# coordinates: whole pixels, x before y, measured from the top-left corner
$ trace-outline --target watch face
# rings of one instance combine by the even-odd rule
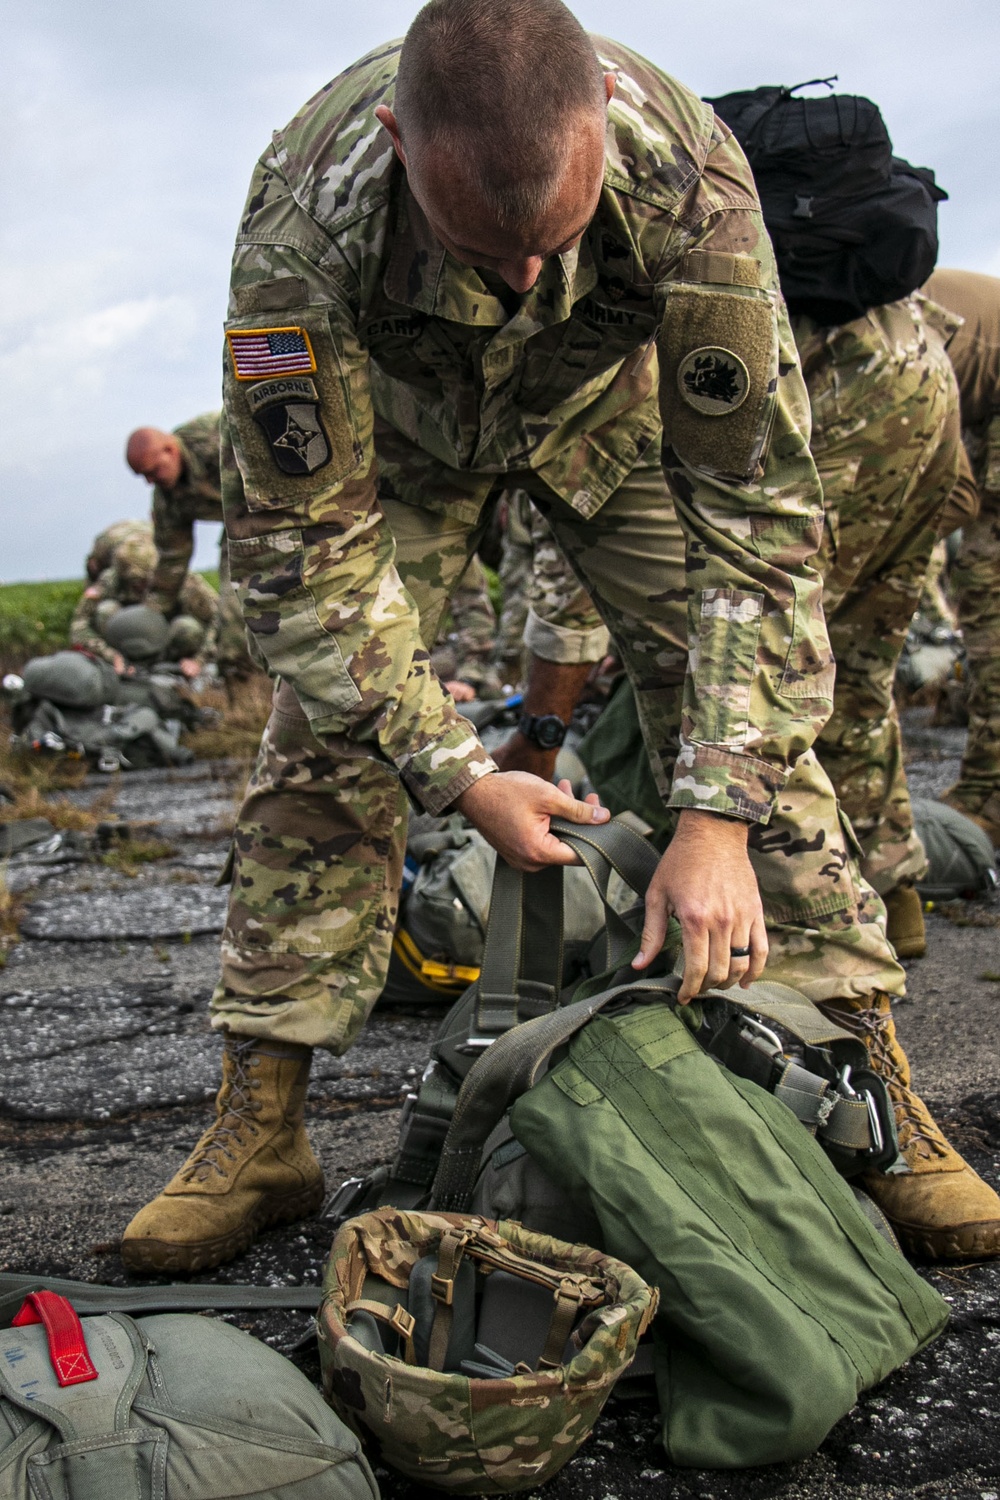
[[[560,718],[554,715],[548,715],[537,718],[535,726],[535,735],[538,745],[546,750],[560,747],[565,739],[566,727]]]

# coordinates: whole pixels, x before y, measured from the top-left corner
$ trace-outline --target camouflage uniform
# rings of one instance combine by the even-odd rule
[[[202,414],[174,430],[173,435],[180,445],[183,465],[180,477],[172,488],[154,487],[152,503],[153,534],[158,556],[147,600],[169,618],[177,609],[179,595],[187,577],[195,543],[195,521],[223,522],[219,458],[220,412]],[[230,581],[227,544],[223,535],[220,545],[218,613],[216,655],[222,675],[242,675],[252,669],[239,602]]]
[[[918,613],[928,630],[955,632],[958,628],[957,614],[948,596],[948,550],[946,537],[940,536],[934,546],[920,602]]]
[[[815,746],[863,850],[861,874],[881,895],[923,873],[926,857],[914,829],[903,765],[901,737],[891,691],[895,672],[926,577],[941,512],[953,489],[960,458],[957,395],[944,342],[957,324],[920,298],[870,310],[864,318],[826,330],[802,317],[793,324],[812,409],[812,447],[824,488],[826,523],[819,559],[826,616],[837,665],[834,711]],[[799,859],[790,876],[800,898],[810,889],[809,862]],[[762,892],[769,891],[774,875],[755,863]],[[818,897],[826,886],[820,861],[813,893]]]
[[[703,808],[766,824],[781,801],[789,767],[806,751],[831,707],[833,667],[812,559],[821,537],[822,500],[808,446],[808,405],[749,171],[731,135],[692,94],[617,44],[598,44],[619,82],[609,113],[604,191],[579,248],[549,259],[511,317],[474,270],[452,262],[430,232],[372,110],[391,95],[399,44],[373,52],[317,96],[264,154],[253,180],[235,254],[226,361],[222,488],[233,571],[249,627],[282,682],[235,832],[233,887],[213,1023],[240,1032],[345,1050],[380,990],[394,927],[408,795],[437,813],[494,766],[431,672],[426,648],[501,490],[520,486],[544,512],[615,640],[635,688],[656,771],[673,808]],[[687,596],[662,584],[675,508],[687,542]],[[875,911],[873,953],[888,989],[900,982]],[[663,758],[675,730],[680,745],[672,785]]]
[[[940,309],[918,297],[869,310],[864,317],[834,328],[820,328],[805,317],[793,324],[812,409],[812,449],[824,488],[826,524],[819,560],[825,609],[837,668],[834,712],[815,745],[863,850],[862,873],[881,895],[921,875],[926,867],[923,849],[915,832],[903,764],[901,734],[892,694],[895,672],[924,584],[942,510],[958,475],[960,442],[957,390],[945,346],[958,323]]]
[[[551,528],[524,490],[516,490],[508,495],[508,522],[504,534],[500,578],[504,593],[496,657],[499,666],[513,673],[514,682],[522,676],[522,657],[525,649],[544,660],[570,664],[601,661],[608,651],[609,636],[587,593],[555,539]]]
[[[497,617],[490,597],[487,577],[479,558],[473,556],[449,602],[449,621],[439,635],[431,654],[432,665],[443,683],[459,680],[473,686],[479,698],[498,698],[501,694],[500,679],[492,661],[496,641]]]
[[[147,521],[123,520],[110,525],[95,537],[86,561],[86,575],[91,583],[96,582],[100,575],[113,565],[118,548],[125,542],[137,538],[149,542],[152,538],[152,527]]]
[[[156,548],[148,534],[134,536],[119,544],[114,564],[84,591],[74,613],[70,628],[70,642],[109,662],[114,660],[116,653],[104,640],[101,625],[116,609],[143,602],[156,562]],[[171,619],[173,645],[168,641],[167,653],[172,657],[183,655],[197,656],[201,661],[211,661],[214,652],[219,596],[199,574],[186,574]]]
[[[959,384],[963,433],[982,503],[977,517],[964,521],[962,546],[950,573],[966,649],[971,689],[969,701],[969,736],[959,781],[948,793],[948,801],[1000,831],[1000,278],[953,270],[940,270],[928,282],[928,293],[965,321],[948,348]]]

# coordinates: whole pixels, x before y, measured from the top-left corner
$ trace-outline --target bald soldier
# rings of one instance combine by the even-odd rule
[[[153,427],[142,427],[129,434],[125,458],[130,468],[154,487],[152,505],[153,534],[158,556],[147,602],[169,618],[175,613],[194,550],[196,521],[223,522],[219,456],[219,412],[211,412],[195,418],[169,433]],[[242,615],[230,581],[227,549],[224,535],[220,542],[217,659],[221,674],[228,678],[245,676],[254,668],[247,650]]]
[[[977,822],[1000,849],[1000,278],[957,270],[943,269],[936,271],[925,288],[928,294],[964,320],[947,349],[959,384],[963,433],[978,495],[978,506],[965,506],[962,543],[950,576],[966,650],[970,684],[968,740],[959,779],[941,798]],[[959,499],[969,489],[960,486]]]
[[[574,858],[549,830],[551,815],[602,822],[607,813],[526,772],[500,773],[429,667],[427,644],[504,488],[523,487],[544,512],[602,613],[630,675],[679,826],[648,891],[639,972],[661,951],[670,912],[678,914],[684,941],[683,1003],[709,984],[751,981],[768,955],[759,891],[747,855],[748,828],[774,815],[788,777],[830,711],[833,671],[812,557],[820,539],[823,500],[808,446],[808,405],[750,172],[730,133],[692,93],[619,44],[590,40],[559,0],[430,0],[400,44],[379,47],[319,93],[266,150],[254,174],[235,252],[226,350],[223,491],[232,567],[249,627],[281,682],[235,832],[232,889],[212,1022],[226,1037],[216,1119],[170,1184],[124,1231],[122,1256],[133,1270],[200,1269],[238,1253],[262,1227],[318,1207],[324,1183],[303,1127],[311,1049],[347,1050],[383,986],[397,911],[408,797],[432,813],[455,807],[514,865],[527,871]],[[948,1236],[990,1249],[1000,1234],[1000,1202],[953,1152],[944,1171],[906,1177],[894,1210],[946,1250]],[[854,895],[838,907],[887,986],[901,983],[874,907],[861,924]],[[679,525],[687,538],[689,598],[664,589],[662,564]],[[682,685],[676,675],[679,635],[697,643]],[[849,853],[833,827],[830,848],[848,885]],[[666,758],[678,703],[679,747],[672,767]]]

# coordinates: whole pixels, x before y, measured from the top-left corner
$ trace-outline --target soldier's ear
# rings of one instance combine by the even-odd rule
[[[609,105],[614,94],[616,83],[616,73],[609,71],[604,74],[604,80],[606,95],[606,101]]]
[[[387,106],[378,106],[375,111],[375,116],[390,135],[397,156],[403,165],[406,166],[406,157],[402,143],[400,131],[393,112]]]

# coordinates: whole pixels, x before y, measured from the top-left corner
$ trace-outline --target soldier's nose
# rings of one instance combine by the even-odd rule
[[[505,262],[499,266],[499,273],[503,280],[517,293],[527,292],[537,281],[543,261],[541,257],[534,257],[521,261]]]

